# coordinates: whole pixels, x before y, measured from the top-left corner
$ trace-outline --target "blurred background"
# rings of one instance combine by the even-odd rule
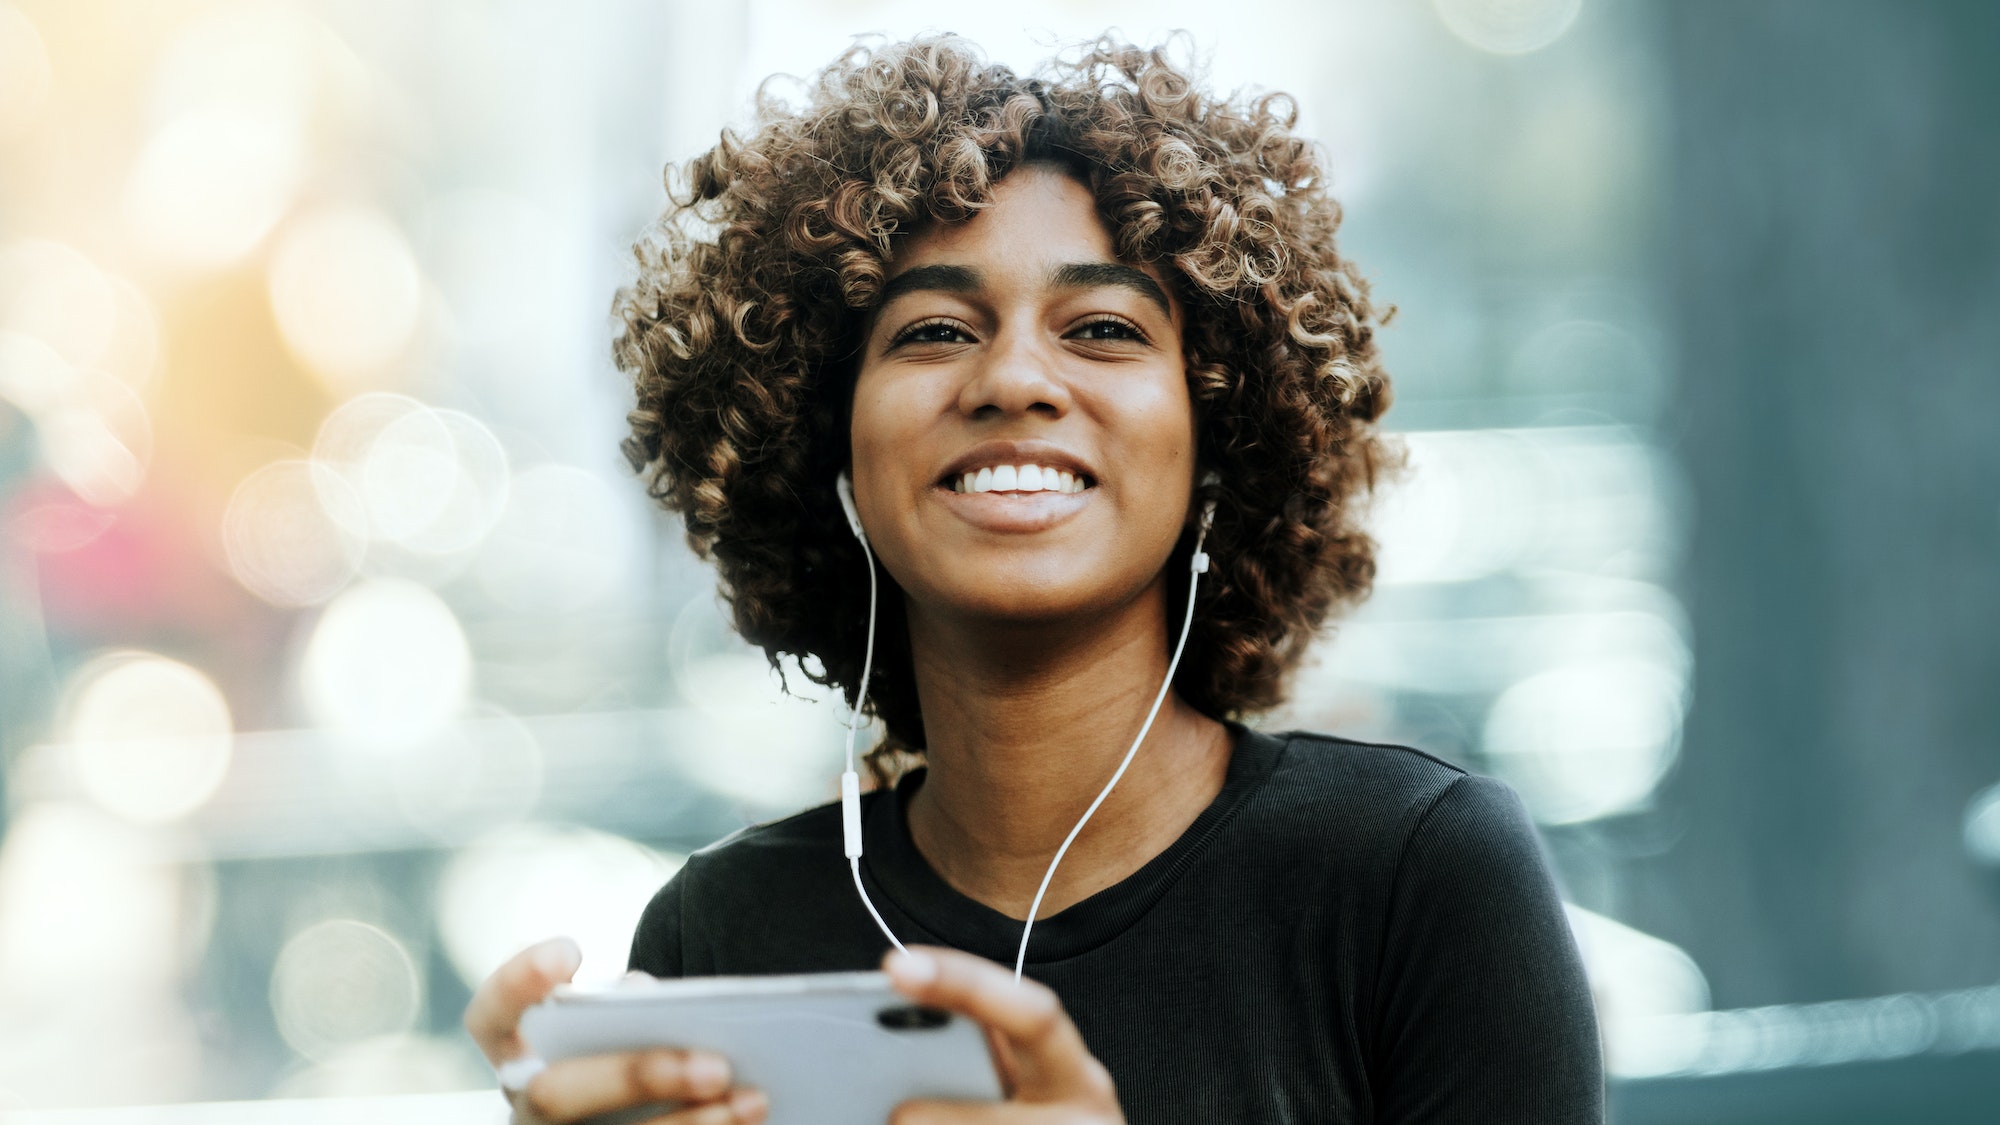
[[[505,1114],[457,1020],[472,985],[517,947],[555,932],[581,939],[586,979],[616,976],[639,908],[689,851],[749,823],[832,797],[841,714],[823,698],[794,696],[725,628],[712,581],[618,458],[628,393],[608,361],[610,294],[630,272],[628,246],[661,206],[660,167],[708,147],[768,74],[808,75],[861,33],[957,29],[1019,69],[1108,26],[1146,42],[1186,28],[1216,84],[1292,91],[1348,211],[1343,245],[1398,313],[1383,338],[1413,470],[1378,506],[1382,578],[1371,604],[1321,643],[1288,711],[1265,723],[1410,742],[1512,782],[1543,826],[1603,1015],[1617,1122],[1995,1121],[2000,1110],[2000,495],[2000,8],[1979,1],[1463,0],[1022,1],[947,17],[918,3],[684,0],[0,0],[0,1117],[24,1123],[500,1121]]]

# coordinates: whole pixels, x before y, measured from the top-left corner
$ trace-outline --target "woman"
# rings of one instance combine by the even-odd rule
[[[1007,1106],[906,1105],[898,1121],[1598,1121],[1602,1114],[1597,1042],[1586,984],[1527,818],[1506,788],[1410,749],[1251,731],[1232,720],[1278,702],[1287,675],[1332,607],[1365,595],[1373,557],[1358,511],[1389,456],[1374,427],[1388,400],[1364,286],[1333,246],[1338,212],[1286,100],[1212,98],[1160,54],[1103,41],[1039,78],[1020,79],[949,36],[848,53],[822,75],[803,111],[765,104],[757,131],[700,157],[621,303],[620,359],[639,392],[627,453],[719,571],[743,636],[862,699],[888,730],[870,763],[885,786],[861,799],[865,856],[849,874],[837,805],[751,829],[696,855],[650,904],[633,944],[632,968],[660,976],[887,969],[903,993],[982,1022],[1011,1095]],[[660,1050],[551,1065],[515,1096],[522,1115],[560,1123],[666,1099],[686,1103],[664,1122],[756,1122],[767,1108],[757,1091],[730,1088],[726,1059]],[[524,952],[481,987],[467,1022],[496,1065],[519,1056],[518,1013],[575,970],[575,947],[557,940]],[[845,471],[870,556],[845,523],[835,483]],[[879,652],[868,649],[869,576],[880,564]],[[1022,984],[1009,972],[1029,919]],[[881,961],[893,935],[921,946]]]

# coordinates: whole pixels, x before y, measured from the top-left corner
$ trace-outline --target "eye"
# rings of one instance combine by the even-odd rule
[[[892,349],[907,344],[936,344],[970,342],[970,335],[961,323],[945,318],[933,318],[917,322],[901,330],[890,340],[888,347]]]
[[[1071,338],[1089,341],[1147,341],[1147,336],[1137,326],[1123,319],[1106,315],[1095,318],[1082,325],[1071,333]]]

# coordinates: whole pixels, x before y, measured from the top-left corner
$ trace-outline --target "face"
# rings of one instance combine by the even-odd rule
[[[1010,173],[996,188],[993,204],[973,219],[913,234],[900,248],[867,333],[854,398],[851,433],[856,504],[874,550],[905,591],[913,621],[925,613],[1022,622],[1070,619],[1115,609],[1161,589],[1162,571],[1187,519],[1195,468],[1195,420],[1185,377],[1180,314],[1159,271],[1118,262],[1088,189],[1060,172],[1032,165]]]

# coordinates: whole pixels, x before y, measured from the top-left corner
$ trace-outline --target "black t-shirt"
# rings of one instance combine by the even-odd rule
[[[1411,749],[1302,734],[1270,736],[1238,728],[1224,789],[1177,841],[1125,880],[1035,924],[1026,973],[1057,991],[1088,1045],[1112,1075],[1131,1122],[1313,1122],[1561,1125],[1602,1121],[1602,1070],[1590,992],[1532,826],[1509,788]],[[836,803],[744,831],[697,853],[649,904],[635,937],[630,966],[663,977],[874,969],[888,946],[852,888]],[[918,770],[891,792],[864,795],[864,881],[886,921],[903,941],[954,946],[1012,967],[1022,924],[952,889],[919,855],[906,829],[902,805],[923,779]]]

